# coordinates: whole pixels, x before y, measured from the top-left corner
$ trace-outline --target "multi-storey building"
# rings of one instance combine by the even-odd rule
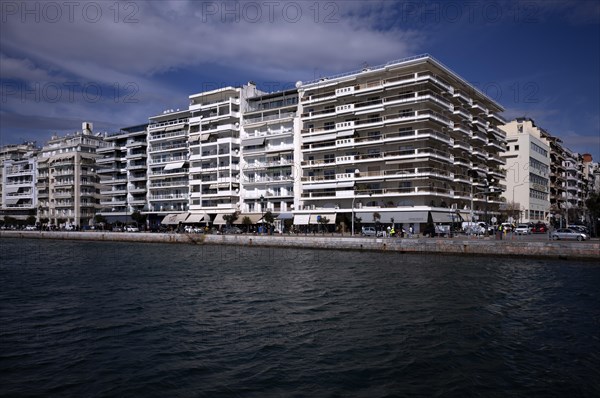
[[[174,224],[184,221],[188,215],[189,193],[189,153],[188,144],[189,120],[191,113],[187,110],[168,110],[159,115],[151,117],[147,130],[147,160],[145,166],[142,159],[130,162],[128,167],[133,171],[140,170],[147,168],[147,207],[148,223],[153,226],[165,221]]]
[[[550,178],[551,174],[550,163],[550,144],[547,138],[549,134],[537,126],[533,120],[528,118],[518,118],[500,127],[507,134],[507,146],[506,151],[503,155],[507,162],[506,166],[507,174],[507,189],[504,195],[510,209],[515,209],[518,214],[518,220],[515,213],[515,220],[521,222],[545,222],[549,220],[550,210]]]
[[[48,218],[50,223],[58,226],[63,225],[77,227],[81,227],[91,224],[96,213],[100,211],[100,191],[104,189],[99,183],[96,161],[101,155],[96,153],[97,149],[106,146],[103,135],[92,133],[92,123],[83,123],[81,131],[61,137],[54,135],[47,144],[43,147],[38,156],[38,176],[37,181],[39,218]]]
[[[545,134],[542,136],[548,141],[550,148],[550,215],[551,221],[556,222],[566,210],[566,180],[565,157],[565,151],[562,145],[562,140],[542,130]]]
[[[336,218],[348,225],[353,212],[364,222],[373,222],[378,213],[380,222],[414,224],[416,231],[429,221],[435,223],[456,221],[458,214],[451,209],[462,209],[468,219],[470,212],[481,218],[491,215],[492,209],[497,209],[500,202],[498,196],[505,188],[505,160],[499,156],[505,147],[505,133],[497,127],[505,121],[498,115],[504,108],[429,55],[423,55],[388,63],[384,65],[304,84],[298,83],[302,113],[301,150],[301,211],[295,213],[295,224],[315,224],[323,215],[332,222]],[[474,178],[469,170],[477,172]]]
[[[240,163],[241,155],[240,134],[242,113],[245,111],[246,99],[258,94],[255,84],[249,83],[240,87],[228,87],[196,94],[189,96],[190,128],[189,146],[190,154],[190,199],[189,204],[191,221],[201,220],[207,221],[210,216],[213,224],[219,225],[226,224],[223,216],[241,210],[241,200]]]
[[[35,154],[38,149],[34,142],[25,142],[22,144],[13,144],[0,147],[0,219],[4,214],[4,208],[2,198],[3,198],[4,182],[4,169],[3,167],[4,161],[9,160],[18,161],[29,158],[31,154]]]
[[[295,182],[299,180],[296,160],[300,158],[300,124],[297,116],[298,100],[298,90],[286,90],[280,92],[258,95],[247,100],[247,108],[243,116],[241,177],[242,189],[242,214],[238,221],[247,213],[252,222],[257,222],[266,210],[279,214],[279,218],[293,218],[291,213],[295,207]]]
[[[31,216],[36,216],[37,202],[36,180],[37,174],[37,161],[36,156],[37,148],[19,156],[20,159],[11,158],[4,160],[2,169],[1,180],[2,191],[0,197],[0,210],[4,218],[11,217],[20,220],[24,220]]]
[[[566,147],[564,152],[565,158],[564,165],[565,169],[566,189],[566,210],[565,214],[567,223],[576,222],[582,222],[583,220],[585,196],[584,195],[584,189],[583,160],[582,156],[574,152],[567,148]]]
[[[97,149],[97,153],[104,156],[97,160],[100,183],[107,187],[100,193],[104,196],[101,204],[103,208],[100,214],[104,216],[108,222],[127,222],[130,218],[132,213],[145,211],[147,203],[147,166],[146,162],[147,152],[147,124],[123,128],[117,133],[105,137],[106,147]]]

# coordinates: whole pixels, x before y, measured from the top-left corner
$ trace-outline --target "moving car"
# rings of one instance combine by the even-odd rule
[[[584,233],[581,232],[574,229],[566,228],[561,228],[563,229],[558,229],[552,232],[551,236],[553,240],[574,240],[583,241],[588,239],[588,236]]]
[[[515,233],[518,235],[527,235],[531,233],[531,232],[530,228],[528,224],[519,224],[515,229]]]

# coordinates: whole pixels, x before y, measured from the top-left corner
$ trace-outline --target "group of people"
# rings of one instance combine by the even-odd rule
[[[397,236],[401,238],[408,237],[412,237],[414,233],[414,229],[412,225],[409,227],[408,234],[407,233],[407,232],[401,225],[397,231],[394,227],[395,226],[388,226],[385,231],[386,235],[387,236],[392,237],[396,237]]]

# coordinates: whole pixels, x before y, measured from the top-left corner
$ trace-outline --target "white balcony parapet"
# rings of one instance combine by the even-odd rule
[[[336,96],[340,96],[352,94],[354,93],[354,86],[349,86],[347,87],[339,88],[335,90],[335,94]]]

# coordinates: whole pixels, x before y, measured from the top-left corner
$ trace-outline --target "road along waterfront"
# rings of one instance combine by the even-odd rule
[[[0,231],[0,238],[21,238],[75,240],[106,241],[178,243],[202,245],[209,244],[248,246],[283,247],[323,249],[358,250],[387,251],[405,253],[429,253],[467,255],[528,256],[551,258],[600,260],[600,241],[572,242],[537,240],[533,241],[485,238],[481,239],[457,238],[384,238],[319,235],[253,235],[249,234],[233,235],[154,233],[95,232]]]

